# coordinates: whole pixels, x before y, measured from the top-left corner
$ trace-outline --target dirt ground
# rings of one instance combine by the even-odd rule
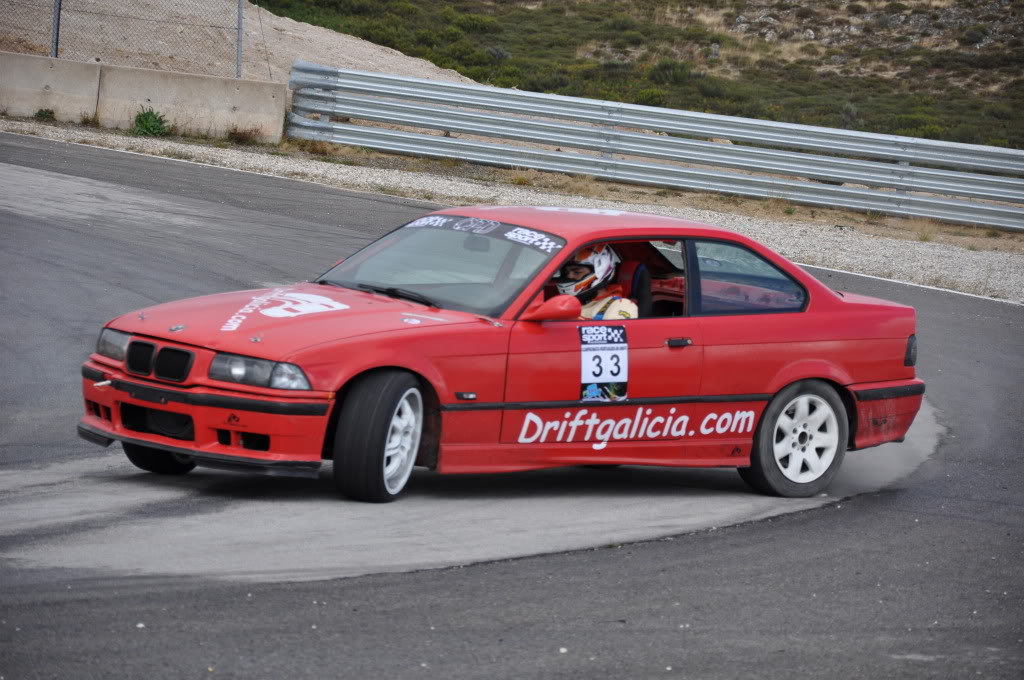
[[[76,0],[63,3],[60,58],[231,77],[235,76],[236,4],[233,0],[176,0],[172,4],[161,0]],[[275,15],[251,3],[246,3],[243,25],[243,78],[286,82],[294,58],[337,67],[391,73],[428,79],[471,82],[456,72],[352,36]],[[33,5],[20,0],[0,0],[0,50],[45,55],[50,52],[52,1],[36,0]]]

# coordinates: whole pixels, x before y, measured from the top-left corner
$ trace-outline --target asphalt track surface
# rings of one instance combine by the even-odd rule
[[[190,295],[309,278],[375,236],[430,205],[181,163],[0,134],[0,344],[6,381],[0,392],[0,507],[42,497],[49,512],[35,529],[5,510],[0,516],[0,555],[35,554],[36,562],[6,557],[0,564],[0,677],[32,677],[532,677],[1020,677],[1024,653],[1021,404],[1024,308],[853,276],[817,271],[831,286],[909,303],[918,308],[922,376],[945,433],[933,455],[914,472],[884,490],[792,514],[642,543],[613,542],[586,550],[452,568],[302,582],[302,568],[339,530],[321,497],[302,508],[311,483],[222,476],[170,484],[126,469],[120,457],[76,440],[78,368],[103,321],[126,310]],[[394,544],[439,545],[492,504],[565,498],[561,513],[525,514],[521,525],[496,538],[513,544],[531,531],[541,542],[563,518],[603,503],[638,516],[667,498],[738,493],[732,476],[690,470],[668,474],[630,468],[618,471],[575,471],[458,479],[419,475],[415,482],[433,500],[399,532],[386,522]],[[124,574],[169,544],[180,555],[191,535],[208,535],[212,526],[224,532],[222,550],[239,554],[258,573],[264,561],[295,565],[259,582],[206,576]],[[237,515],[237,506],[262,508],[266,516],[297,517],[309,540],[283,547],[256,541],[247,552],[230,538],[274,529]],[[85,506],[80,488],[92,486],[108,495],[99,509]],[[88,561],[83,534],[105,560]],[[110,516],[108,508],[126,498],[130,512]],[[83,483],[69,488],[67,478],[81,473]],[[370,513],[357,524],[373,529]]]

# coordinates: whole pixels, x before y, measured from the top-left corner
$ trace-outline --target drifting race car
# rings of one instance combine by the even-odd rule
[[[109,321],[82,370],[85,413],[77,428],[81,437],[104,446],[119,440],[130,462],[152,473],[177,475],[201,465],[286,475],[317,476],[323,460],[333,460],[333,476],[342,495],[365,501],[391,501],[404,490],[414,464],[445,473],[506,472],[560,466],[617,464],[735,468],[758,491],[795,498],[820,493],[835,475],[846,451],[903,439],[920,406],[925,384],[916,378],[915,311],[908,306],[832,290],[789,261],[747,237],[701,224],[653,215],[582,209],[478,206],[441,210],[413,220],[357,252],[311,282],[206,296],[154,306]],[[582,319],[580,299],[559,293],[553,281],[574,254],[603,244],[615,252],[614,283],[636,306],[636,318]]]

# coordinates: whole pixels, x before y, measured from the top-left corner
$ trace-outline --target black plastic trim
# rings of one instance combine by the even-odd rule
[[[858,391],[854,389],[851,390],[858,401],[871,401],[921,395],[925,394],[925,385],[921,383],[909,385],[865,390]]]
[[[97,381],[103,380],[104,374],[99,370],[83,365],[81,371],[82,377],[88,380]]]
[[[772,394],[742,394],[738,395],[687,396],[656,397],[631,399],[610,402],[573,400],[526,402],[502,402],[471,404],[441,404],[442,411],[511,410],[589,407],[594,408],[620,406],[635,406],[692,403],[749,402],[771,400]]]
[[[152,403],[163,404],[171,402],[192,405],[283,415],[308,416],[323,416],[329,412],[329,403],[297,403],[243,398],[209,394],[198,394],[157,388],[119,380],[112,380],[112,387],[138,400]],[[83,366],[82,371],[83,376],[89,379],[102,378],[102,374],[96,375],[94,369]]]
[[[198,465],[206,467],[252,472],[266,475],[317,478],[321,465],[319,461],[271,461],[203,452],[117,435],[102,433],[84,424],[78,424],[78,435],[90,441],[95,441],[100,438],[120,441],[188,456]]]
[[[114,440],[114,439],[84,426],[80,424],[77,427],[78,436],[85,440],[103,447],[108,447]]]

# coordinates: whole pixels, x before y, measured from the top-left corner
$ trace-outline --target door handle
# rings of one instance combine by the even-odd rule
[[[668,338],[666,341],[666,345],[669,347],[685,347],[689,346],[693,344],[692,340],[689,338]]]

